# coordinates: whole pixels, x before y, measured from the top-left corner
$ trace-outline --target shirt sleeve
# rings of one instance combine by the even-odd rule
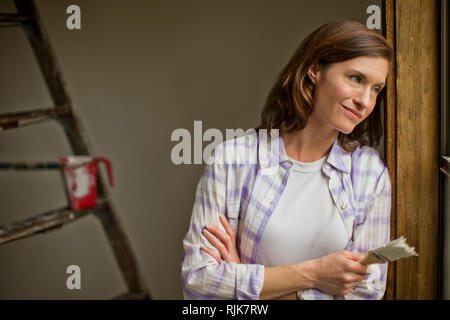
[[[226,215],[226,177],[224,165],[212,163],[205,166],[203,173],[196,187],[195,200],[188,230],[183,240],[183,255],[181,263],[181,273],[184,296],[193,299],[237,299],[254,300],[258,299],[264,281],[264,266],[255,264],[240,264],[232,262],[223,262],[219,264],[214,258],[200,250],[200,246],[207,246],[216,252],[220,256],[218,252],[202,234],[205,224],[217,225],[222,228],[219,218],[219,214]]]
[[[390,220],[391,198],[391,186],[387,167],[384,167],[374,191],[374,197],[365,205],[364,212],[364,221],[355,227],[353,234],[353,240],[350,251],[366,254],[368,251],[384,245],[389,242],[390,234]],[[381,299],[384,295],[386,287],[387,270],[388,264],[374,264],[370,265],[368,270],[370,274],[350,293],[343,298],[347,299],[365,299],[374,300]]]

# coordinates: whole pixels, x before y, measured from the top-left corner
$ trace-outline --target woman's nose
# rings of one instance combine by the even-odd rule
[[[370,89],[362,89],[355,95],[354,100],[354,102],[364,109],[366,108],[370,108],[370,107],[372,103],[372,98],[371,94]]]

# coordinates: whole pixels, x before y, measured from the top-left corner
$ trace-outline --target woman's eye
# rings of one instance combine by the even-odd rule
[[[382,89],[377,87],[373,89],[376,94],[379,94],[381,90]]]
[[[359,83],[361,80],[361,78],[360,77],[356,75],[353,75],[349,77],[353,80],[354,80]]]

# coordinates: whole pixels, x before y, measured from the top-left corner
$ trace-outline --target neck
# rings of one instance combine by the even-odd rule
[[[324,130],[323,128],[317,127],[311,122],[302,130],[292,133],[287,133],[282,135],[284,145],[287,156],[296,160],[303,162],[313,162],[318,160],[328,154],[339,132],[334,129]]]

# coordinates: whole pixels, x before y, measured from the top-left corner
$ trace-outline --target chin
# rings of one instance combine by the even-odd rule
[[[352,133],[353,129],[354,131],[355,126],[350,126],[352,127],[341,127],[338,131],[344,134],[348,134]]]

